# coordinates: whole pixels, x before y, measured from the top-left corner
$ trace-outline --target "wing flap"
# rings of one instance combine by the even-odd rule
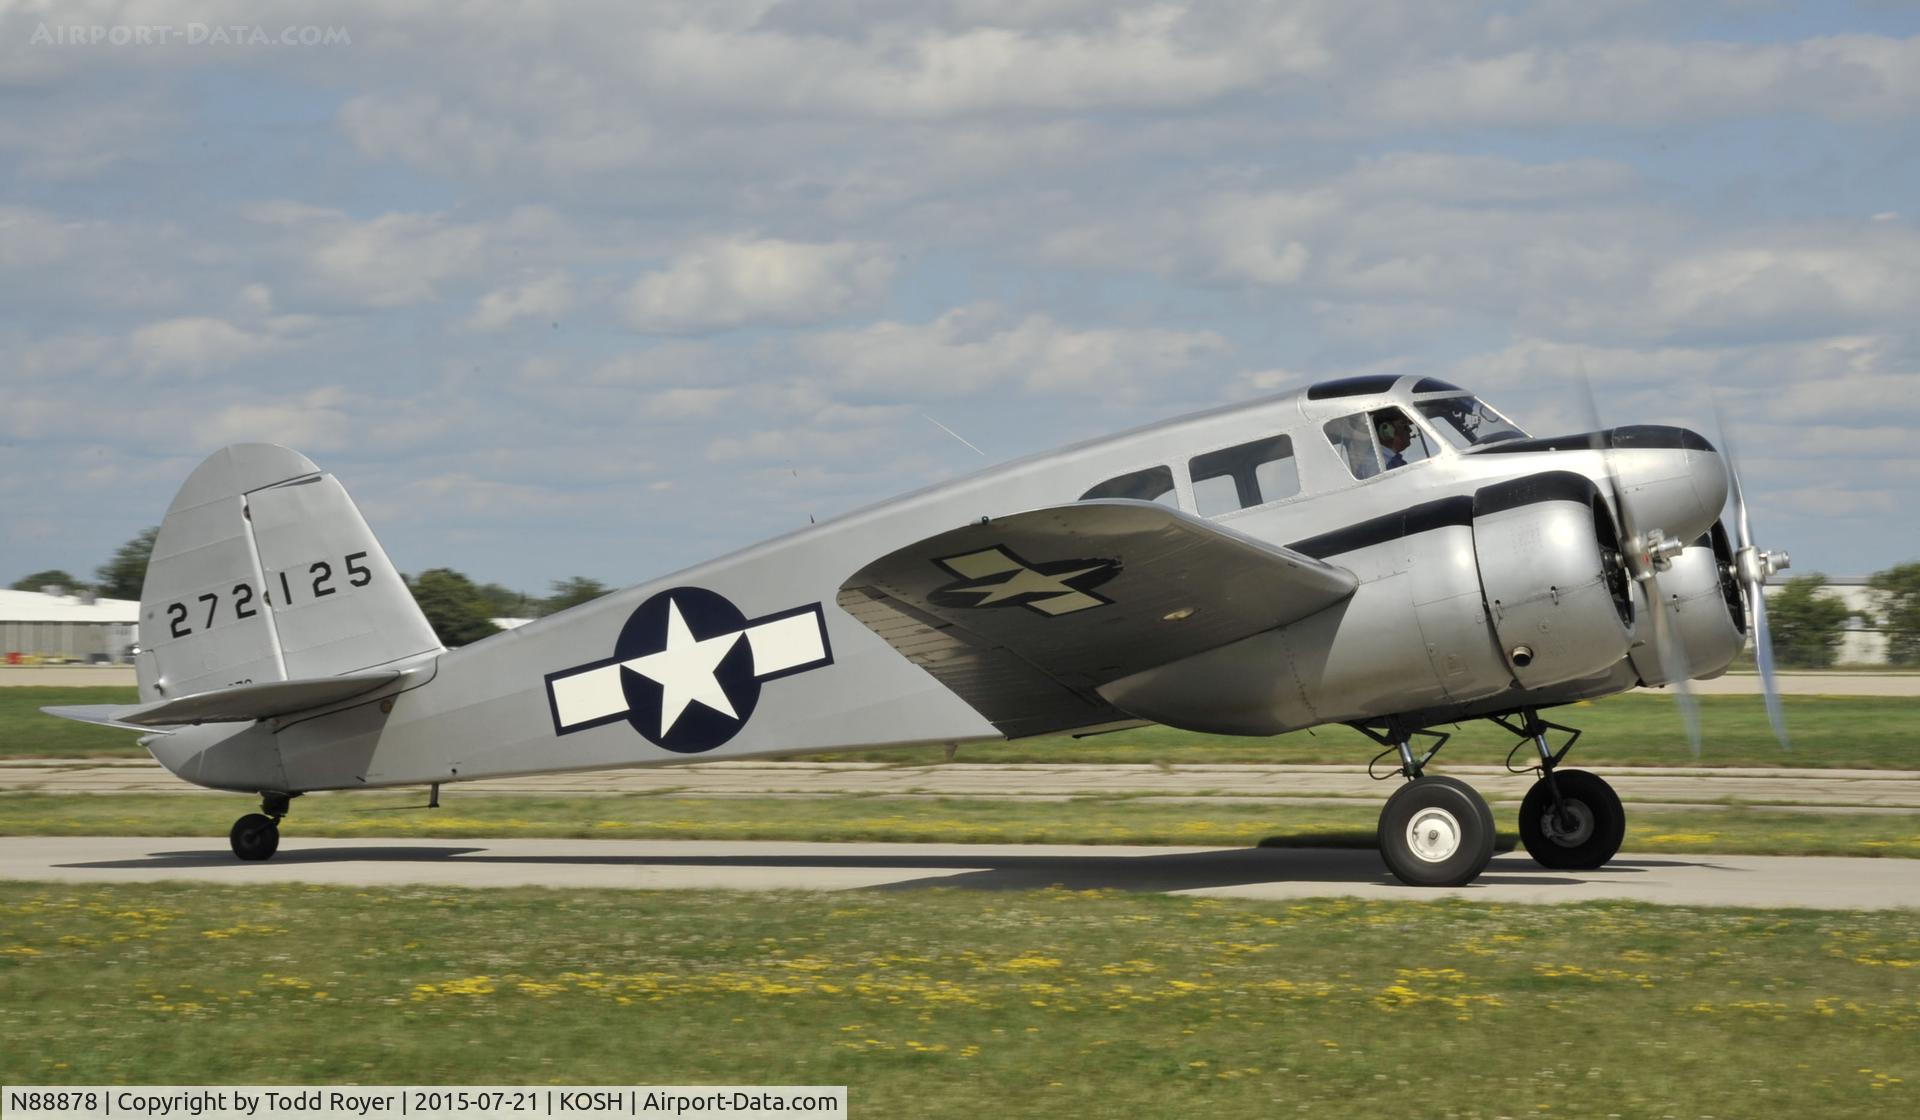
[[[1114,500],[1073,503],[975,523],[916,542],[868,564],[842,584],[841,606],[965,699],[1011,737],[1127,718],[1093,693],[1102,684],[1299,620],[1347,598],[1358,579],[1346,570],[1155,503]]]
[[[381,670],[333,677],[245,684],[142,705],[118,706],[50,707],[41,710],[57,717],[140,730],[149,730],[203,723],[247,722],[304,711],[369,693],[402,677],[402,670]]]

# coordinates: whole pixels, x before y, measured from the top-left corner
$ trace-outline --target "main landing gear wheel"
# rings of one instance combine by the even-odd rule
[[[255,813],[242,816],[232,827],[229,838],[232,849],[236,856],[242,860],[257,861],[269,859],[278,850],[279,834],[276,820],[264,814]]]
[[[1404,784],[1390,797],[1380,816],[1377,839],[1380,852],[1389,870],[1403,882],[1417,886],[1459,886],[1471,882],[1483,871],[1492,857],[1496,833],[1493,816],[1484,799],[1471,787],[1453,778],[1427,775]]]
[[[1624,836],[1625,813],[1620,799],[1608,783],[1590,772],[1555,769],[1551,779],[1558,790],[1565,814],[1557,813],[1552,788],[1545,777],[1535,783],[1526,794],[1520,810],[1519,829],[1522,842],[1530,856],[1542,867],[1559,870],[1593,870],[1605,864],[1618,852]]]

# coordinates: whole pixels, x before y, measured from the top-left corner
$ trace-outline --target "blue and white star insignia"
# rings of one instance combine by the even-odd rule
[[[667,750],[689,754],[710,751],[734,737],[752,715],[764,682],[832,664],[821,603],[816,603],[750,620],[727,598],[704,588],[683,587],[657,593],[634,610],[616,641],[614,657],[551,673],[545,679],[556,734],[564,735],[624,720],[647,740]]]

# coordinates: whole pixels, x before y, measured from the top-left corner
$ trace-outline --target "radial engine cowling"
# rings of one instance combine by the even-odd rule
[[[1538,688],[1595,675],[1620,663],[1632,643],[1634,614],[1631,583],[1619,558],[1619,535],[1608,507],[1590,478],[1570,472],[1549,472],[1481,488],[1474,496],[1473,536],[1481,583],[1499,647],[1515,680],[1524,688]]]
[[[1684,678],[1698,679],[1719,676],[1744,647],[1747,635],[1746,609],[1734,572],[1734,553],[1723,523],[1716,521],[1707,534],[1690,544],[1652,584],[1637,584],[1643,593],[1656,586],[1674,641],[1678,641],[1684,664],[1665,666],[1648,624],[1630,655],[1633,667],[1644,685],[1665,685]]]

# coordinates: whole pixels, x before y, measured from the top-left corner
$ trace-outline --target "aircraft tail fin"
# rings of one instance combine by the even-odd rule
[[[135,659],[142,701],[151,702],[253,684],[337,676],[387,666],[444,649],[402,580],[341,484],[298,452],[268,444],[239,444],[217,451],[187,478],[158,531],[143,588],[140,617],[141,651]]]

